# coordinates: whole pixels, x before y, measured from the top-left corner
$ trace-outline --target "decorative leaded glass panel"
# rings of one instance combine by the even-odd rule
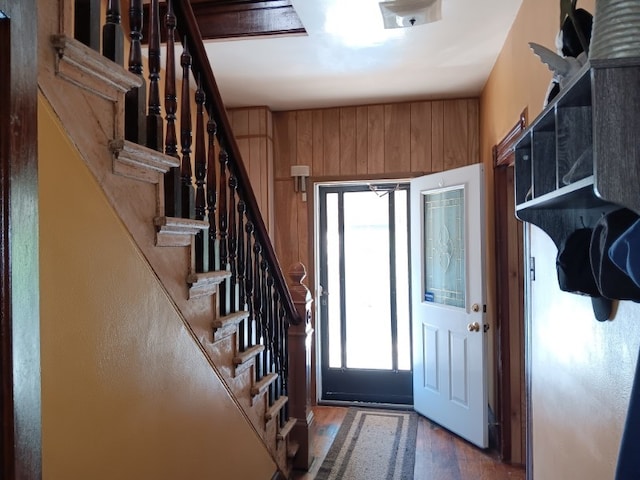
[[[444,305],[465,308],[465,241],[464,208],[465,193],[464,186],[453,189],[424,194],[423,201],[424,222],[423,226],[424,268],[423,272],[424,300]]]

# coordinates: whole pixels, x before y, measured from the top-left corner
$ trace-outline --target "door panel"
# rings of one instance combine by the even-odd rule
[[[412,300],[413,330],[423,334],[414,336],[414,409],[459,435],[484,448],[488,446],[488,427],[484,319],[485,292],[484,285],[484,261],[482,165],[478,164],[411,180],[411,230]]]

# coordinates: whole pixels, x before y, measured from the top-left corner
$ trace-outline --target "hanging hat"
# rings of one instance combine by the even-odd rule
[[[640,220],[637,220],[616,239],[608,250],[609,257],[614,265],[618,267],[636,286],[640,287]]]
[[[592,228],[581,228],[573,232],[561,243],[556,260],[557,275],[560,289],[564,291],[590,296],[596,320],[603,321],[608,319],[612,309],[612,301],[601,295],[595,280],[590,264],[590,246],[592,234]]]
[[[590,248],[591,267],[599,291],[602,296],[613,299],[628,300],[640,302],[640,288],[631,278],[615,265],[610,256],[609,251],[615,241],[639,219],[638,215],[626,208],[622,208],[602,216],[597,223],[593,230]]]

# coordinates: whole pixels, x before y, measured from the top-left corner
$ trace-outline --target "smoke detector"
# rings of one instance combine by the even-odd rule
[[[396,0],[394,1],[384,1],[379,3],[380,8],[382,15],[385,29],[402,28],[409,27],[434,22],[441,19],[441,0]]]

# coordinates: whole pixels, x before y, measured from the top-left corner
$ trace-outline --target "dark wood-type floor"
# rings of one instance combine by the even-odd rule
[[[429,421],[425,417],[420,417],[416,445],[416,460],[413,480],[525,480],[525,469],[501,463],[495,454],[481,450]],[[338,431],[347,411],[345,407],[315,406],[316,431],[313,441],[313,453],[315,460],[310,471],[306,473],[297,473],[292,477],[296,480],[313,480]]]

